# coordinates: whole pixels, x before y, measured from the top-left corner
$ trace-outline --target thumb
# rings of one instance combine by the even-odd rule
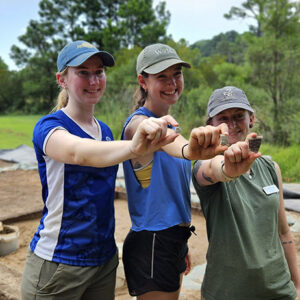
[[[260,157],[261,157],[262,154],[259,152],[256,153],[252,152],[249,154],[248,160],[250,167],[256,159]]]
[[[158,148],[160,148],[170,143],[171,143],[177,138],[178,134],[174,132],[172,132],[166,136],[159,141],[155,146]]]
[[[253,132],[253,133],[248,134],[245,140],[248,144],[249,143],[249,139],[254,138],[258,137],[257,136],[257,133]]]
[[[166,121],[167,121],[167,123],[173,126],[178,126],[179,123],[170,115],[166,115],[160,118],[163,119]]]
[[[229,131],[228,129],[228,125],[226,123],[222,123],[216,127],[220,128],[219,129],[219,132],[222,134],[227,134],[227,136]]]

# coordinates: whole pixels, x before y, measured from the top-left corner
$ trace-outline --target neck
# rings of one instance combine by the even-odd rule
[[[166,105],[164,105],[161,103],[154,103],[146,100],[144,107],[146,108],[155,114],[156,116],[161,117],[165,115],[169,114],[169,110],[170,106]]]
[[[70,100],[67,105],[64,109],[65,112],[74,120],[79,123],[84,124],[92,124],[94,121],[94,105],[88,106],[82,106],[72,105],[72,103]]]

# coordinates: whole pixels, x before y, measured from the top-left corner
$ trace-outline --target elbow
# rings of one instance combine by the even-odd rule
[[[87,160],[87,156],[81,149],[80,145],[74,145],[74,146],[69,154],[70,159],[71,163],[72,164],[82,166],[86,166],[88,162]]]
[[[291,232],[288,226],[287,228],[283,228],[279,230],[279,237],[281,241],[285,241],[286,239],[290,239],[291,237]]]

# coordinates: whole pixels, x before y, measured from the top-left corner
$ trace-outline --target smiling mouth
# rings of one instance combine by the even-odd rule
[[[171,91],[169,91],[161,92],[166,95],[172,95],[176,94],[177,90],[178,89]]]
[[[84,91],[90,94],[94,94],[99,92],[101,90],[99,89],[95,90],[86,90]]]

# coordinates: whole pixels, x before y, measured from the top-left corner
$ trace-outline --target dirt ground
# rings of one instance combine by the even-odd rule
[[[19,246],[18,250],[5,256],[0,257],[0,263],[4,264],[18,273],[22,274],[26,257],[27,249],[33,235],[39,223],[39,217],[35,215],[30,216],[29,220],[13,221],[13,217],[33,211],[38,211],[42,208],[41,189],[38,173],[37,171],[31,171],[18,170],[16,171],[9,171],[0,173],[0,217],[7,216],[11,221],[4,223],[18,226],[20,232],[19,241]],[[208,242],[206,236],[205,221],[200,210],[192,213],[192,222],[196,229],[197,235],[192,235],[189,241],[190,252],[192,257],[192,266],[204,263]],[[126,199],[115,199],[115,212],[116,226],[115,235],[117,244],[123,242],[131,226]],[[117,300],[122,300],[133,299],[128,295],[127,288],[117,290]],[[0,161],[0,167],[5,167],[11,165]]]
[[[38,211],[42,205],[40,183],[37,171],[28,171],[18,170],[0,173],[0,215],[3,219],[3,214],[11,216],[18,215],[20,211],[29,211],[33,208],[28,206],[28,204],[35,206]],[[11,221],[5,224],[17,225],[20,231],[19,246],[18,250],[6,256],[0,257],[0,263],[1,263],[21,274],[22,274],[26,257],[27,248],[36,229],[39,223],[39,217],[33,215],[30,219],[15,222]],[[205,255],[208,245],[206,234],[205,221],[201,211],[194,211],[192,215],[192,222],[196,229],[197,235],[192,235],[189,241],[189,246],[192,259],[192,266],[205,263]],[[115,199],[116,228],[115,233],[117,243],[123,242],[130,227],[130,220],[127,207],[127,201],[123,199]],[[298,259],[298,266],[300,270],[300,233],[293,233],[295,241]],[[126,287],[117,291],[117,300],[122,300],[133,299],[128,295]],[[300,220],[300,213],[288,212],[286,213],[291,216],[296,220]],[[17,198],[21,200],[16,205],[12,205],[13,200]],[[0,168],[10,164],[0,161]],[[197,292],[197,297],[192,299],[199,299],[199,292]],[[6,207],[11,207],[10,211],[6,211]]]

